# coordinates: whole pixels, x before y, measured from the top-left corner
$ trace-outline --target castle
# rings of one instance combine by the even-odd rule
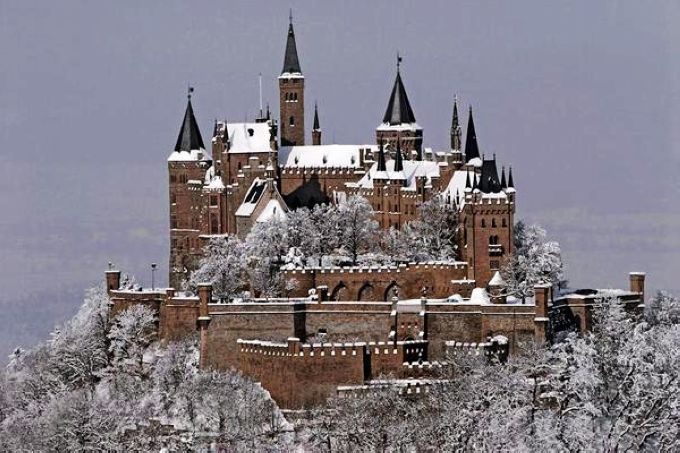
[[[454,100],[449,150],[436,151],[423,146],[423,129],[418,125],[398,67],[384,117],[376,129],[375,143],[362,145],[323,145],[318,110],[315,104],[311,146],[305,144],[304,78],[300,65],[292,22],[288,30],[283,69],[279,77],[280,121],[272,119],[268,108],[252,123],[215,121],[211,142],[211,156],[207,152],[189,98],[177,142],[168,159],[170,208],[170,288],[130,289],[121,284],[121,271],[111,268],[106,273],[106,285],[112,304],[112,317],[134,304],[144,304],[158,315],[158,337],[165,342],[198,334],[202,368],[234,368],[261,382],[282,408],[304,408],[323,403],[331,395],[364,391],[374,385],[384,385],[386,375],[406,386],[418,384],[412,379],[432,375],[453,353],[510,355],[528,341],[547,342],[562,332],[589,330],[593,307],[604,297],[614,297],[629,310],[639,310],[644,302],[644,273],[630,273],[628,290],[586,290],[557,295],[549,285],[536,285],[533,297],[522,302],[509,298],[498,268],[513,252],[513,231],[516,195],[511,169],[498,171],[495,155],[490,160],[480,153],[470,108],[464,150],[457,105]],[[288,267],[283,272],[299,281],[300,287],[286,298],[225,301],[213,296],[210,284],[199,284],[196,296],[177,291],[203,255],[203,247],[211,237],[223,235],[245,236],[255,223],[285,218],[290,210],[320,203],[339,203],[354,194],[367,198],[382,229],[399,228],[417,216],[416,205],[438,195],[458,213],[458,261],[401,263],[387,266]]]
[[[495,154],[490,158],[480,154],[472,112],[470,107],[464,151],[457,104],[454,100],[450,136],[450,149],[438,151],[423,146],[423,130],[417,122],[402,79],[398,58],[396,76],[383,118],[376,128],[375,144],[357,145],[322,144],[322,130],[316,105],[311,133],[312,145],[305,145],[305,80],[299,60],[292,20],[288,29],[283,68],[278,78],[280,107],[279,122],[271,118],[269,108],[253,122],[242,123],[223,121],[215,121],[211,142],[211,156],[207,153],[193,110],[190,92],[184,117],[174,150],[168,158],[170,215],[170,286],[177,288],[197,266],[207,241],[214,235],[234,234],[243,238],[255,222],[284,217],[289,210],[321,203],[337,203],[352,195],[360,195],[369,201],[382,228],[400,228],[417,217],[417,205],[438,195],[459,211],[460,223],[458,247],[461,269],[451,279],[475,281],[479,286],[486,286],[506,258],[511,254],[516,196],[512,170],[498,169]]]

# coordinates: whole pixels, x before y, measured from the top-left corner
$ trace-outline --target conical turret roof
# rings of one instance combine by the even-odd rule
[[[205,148],[202,138],[193,110],[191,100],[191,96],[189,95],[184,117],[182,124],[174,150],[177,151],[191,151]]]
[[[480,157],[475,128],[472,110],[472,107],[470,107],[469,112],[469,118],[467,126],[467,130],[465,146],[465,158],[468,163],[472,159]]]
[[[388,105],[383,118],[383,122],[392,125],[416,123],[416,120],[412,109],[404,86],[401,77],[400,72],[398,69],[397,74],[389,100]]]
[[[291,15],[287,37],[282,74],[288,73],[293,74],[302,74],[297,52],[295,36],[292,20],[292,15]]]

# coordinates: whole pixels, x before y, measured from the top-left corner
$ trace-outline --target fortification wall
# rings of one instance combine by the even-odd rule
[[[422,341],[410,342],[359,342],[302,344],[297,338],[289,338],[287,343],[278,343],[256,340],[237,340],[238,367],[243,373],[260,382],[270,393],[274,399],[282,408],[295,409],[310,407],[324,403],[328,398],[336,394],[338,385],[361,385],[367,380],[380,376],[403,377],[414,369],[414,365],[409,366],[404,363],[426,356],[427,342]],[[416,365],[415,369],[422,373],[422,367]]]
[[[284,279],[294,278],[300,282],[299,288],[291,295],[295,297],[305,297],[309,289],[325,286],[328,290],[328,300],[351,301],[389,301],[397,289],[401,299],[420,298],[423,287],[430,298],[445,298],[456,293],[468,298],[474,286],[474,281],[467,280],[467,263],[462,262],[450,263],[431,262],[429,263],[414,263],[395,266],[358,266],[294,269],[284,270]]]

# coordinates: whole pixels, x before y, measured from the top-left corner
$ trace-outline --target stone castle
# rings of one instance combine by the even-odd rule
[[[375,143],[360,145],[323,145],[318,110],[315,104],[311,146],[305,144],[304,81],[291,20],[289,25],[282,73],[278,77],[280,97],[279,122],[272,118],[268,107],[253,123],[215,121],[209,154],[206,150],[189,98],[175,148],[168,159],[170,211],[170,287],[161,289],[127,289],[121,286],[121,271],[109,268],[105,281],[111,299],[113,315],[135,304],[146,304],[158,314],[158,337],[164,342],[199,335],[201,367],[223,369],[232,367],[260,381],[282,408],[303,408],[323,403],[330,395],[368,390],[373,385],[385,385],[385,378],[408,387],[446,363],[447,358],[456,353],[510,354],[529,341],[549,341],[560,332],[589,329],[592,307],[603,297],[614,297],[631,310],[638,310],[644,302],[644,273],[630,273],[628,290],[583,290],[558,296],[549,285],[535,286],[535,296],[521,303],[508,297],[498,268],[513,252],[513,231],[516,195],[512,173],[480,153],[471,108],[469,112],[464,148],[457,105],[454,100],[449,149],[438,152],[423,146],[423,129],[418,125],[403,82],[399,65],[384,117],[376,128]],[[211,285],[199,285],[196,296],[177,291],[203,255],[203,247],[211,237],[228,234],[243,237],[255,223],[284,218],[290,210],[322,203],[338,203],[355,193],[368,199],[382,228],[399,228],[417,217],[417,205],[438,195],[458,211],[458,261],[403,263],[391,266],[313,267],[287,268],[284,272],[301,284],[291,297],[226,302],[213,297]]]
[[[177,288],[190,272],[196,268],[207,240],[214,235],[235,234],[243,238],[254,223],[284,217],[289,210],[321,203],[336,203],[352,195],[361,195],[369,201],[382,228],[399,228],[416,217],[418,204],[438,195],[457,208],[460,216],[459,257],[462,268],[453,276],[459,280],[473,280],[482,286],[486,285],[512,250],[516,192],[511,169],[498,169],[495,154],[490,159],[480,153],[471,108],[469,114],[464,151],[457,104],[454,100],[450,136],[450,149],[437,151],[423,146],[423,130],[417,122],[403,82],[398,60],[396,76],[382,121],[377,126],[374,144],[354,145],[322,144],[322,130],[316,105],[311,133],[312,145],[305,145],[305,80],[299,60],[292,21],[288,29],[283,68],[279,78],[279,121],[272,119],[268,108],[252,123],[215,121],[210,154],[206,150],[194,113],[190,95],[176,145],[168,160],[170,204],[170,285]],[[345,297],[358,298],[356,292]]]

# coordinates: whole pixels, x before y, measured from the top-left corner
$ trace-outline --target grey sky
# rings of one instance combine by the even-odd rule
[[[680,177],[680,92],[680,8],[678,2],[507,2],[449,1],[433,2],[361,1],[339,2],[13,2],[0,0],[0,262],[1,354],[12,343],[45,334],[52,322],[73,312],[79,301],[64,296],[99,281],[109,259],[148,283],[147,263],[158,261],[164,280],[167,272],[167,223],[166,158],[175,140],[183,113],[187,82],[196,87],[194,106],[205,139],[210,135],[213,117],[241,120],[255,116],[258,100],[257,73],[263,73],[264,97],[277,112],[276,79],[282,63],[289,6],[293,8],[300,62],[307,79],[307,115],[317,99],[325,142],[370,142],[383,113],[394,76],[397,49],[403,56],[403,77],[418,122],[424,127],[426,144],[439,149],[447,144],[453,94],[475,107],[477,133],[482,150],[513,166],[519,201],[519,216],[543,224],[563,246],[568,275],[575,286],[625,286],[627,271],[647,270],[652,288],[677,288],[680,269]]]

